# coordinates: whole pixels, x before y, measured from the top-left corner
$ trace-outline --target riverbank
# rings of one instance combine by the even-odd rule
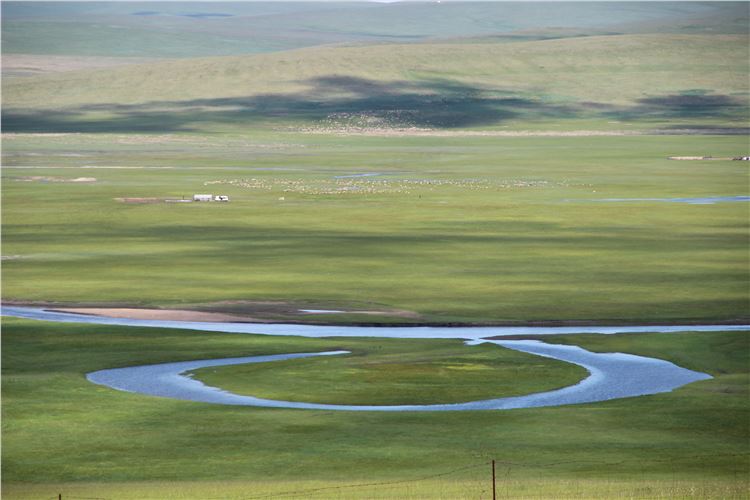
[[[119,318],[58,312],[37,308],[12,306],[3,308],[1,315],[36,320],[65,323],[78,323],[176,329],[256,335],[291,336],[314,338],[355,337],[372,337],[402,339],[451,339],[476,340],[507,336],[524,338],[536,336],[571,335],[587,333],[607,335],[629,333],[657,333],[746,331],[750,330],[750,325],[657,325],[583,326],[401,326],[385,325],[368,326],[352,325],[324,325],[281,323],[209,322],[197,322]]]
[[[137,307],[93,307],[89,305],[62,305],[58,303],[38,302],[4,301],[1,307],[23,307],[38,308],[57,313],[68,313],[89,316],[143,320],[196,322],[282,324],[328,326],[389,327],[580,327],[615,326],[686,326],[711,324],[718,325],[739,325],[750,324],[750,318],[742,318],[693,320],[645,321],[616,319],[608,320],[544,320],[481,322],[449,322],[417,320],[403,321],[403,317],[389,317],[386,311],[327,311],[317,314],[300,312],[295,315],[289,314],[273,319],[258,317],[258,315],[234,314],[218,311]],[[386,321],[371,321],[374,313],[383,314]],[[358,314],[368,315],[368,320],[359,321],[351,317]],[[346,321],[337,321],[342,315],[346,315]]]

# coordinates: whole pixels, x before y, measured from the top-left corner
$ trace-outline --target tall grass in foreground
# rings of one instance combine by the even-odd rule
[[[358,482],[306,481],[266,482],[228,481],[204,482],[74,483],[35,485],[10,485],[3,488],[3,498],[15,500],[50,498],[62,494],[62,499],[94,498],[126,500],[249,499],[274,498],[297,499],[402,499],[410,500],[425,499],[492,499],[491,475],[487,474],[471,480],[433,480],[370,484],[365,480]],[[497,498],[534,499],[591,499],[595,498],[662,499],[672,498],[693,499],[743,499],[748,497],[748,481],[740,478],[734,481],[688,480],[631,480],[587,479],[581,480],[559,479],[509,479],[499,476],[496,485]]]

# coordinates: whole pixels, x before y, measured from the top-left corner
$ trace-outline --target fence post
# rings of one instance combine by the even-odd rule
[[[492,463],[492,496],[493,500],[496,500],[496,474],[495,465],[495,461],[493,458]]]

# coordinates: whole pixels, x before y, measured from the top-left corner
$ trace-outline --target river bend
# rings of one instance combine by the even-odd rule
[[[272,400],[236,394],[206,385],[186,373],[200,368],[251,363],[269,362],[318,356],[345,355],[347,351],[336,351],[191,361],[139,366],[98,371],[86,375],[89,381],[119,390],[153,396],[205,403],[276,408],[358,411],[434,411],[503,410],[587,403],[668,392],[692,382],[709,379],[710,375],[686,369],[663,360],[620,353],[593,353],[576,346],[555,345],[533,340],[488,340],[487,337],[589,333],[608,334],[648,332],[672,333],[684,331],[749,331],[750,325],[630,326],[544,327],[381,327],[192,322],[126,319],[55,312],[38,308],[18,307],[3,307],[2,315],[49,321],[149,327],[176,328],[218,332],[315,337],[449,338],[466,340],[469,345],[488,342],[507,348],[583,366],[589,373],[588,377],[574,385],[551,391],[526,395],[450,404],[377,406],[371,405],[343,405]]]

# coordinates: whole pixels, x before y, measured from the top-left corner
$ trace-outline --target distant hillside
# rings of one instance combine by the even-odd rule
[[[96,130],[103,123],[126,130],[188,130],[210,124],[249,125],[269,122],[307,124],[352,123],[370,118],[385,126],[439,127],[489,127],[535,121],[562,122],[586,120],[715,125],[747,124],[749,37],[740,35],[626,35],[512,43],[408,44],[303,49],[272,54],[195,59],[56,74],[4,81],[5,130]]]
[[[2,2],[2,49],[4,54],[32,54],[36,55],[169,58],[232,55],[269,52],[330,44],[421,41],[438,39],[519,34],[521,40],[538,32],[563,36],[572,31],[580,34],[652,32],[692,32],[710,29],[711,33],[738,33],[747,32],[748,6],[743,2],[402,2],[388,4],[368,2],[16,2]]]

